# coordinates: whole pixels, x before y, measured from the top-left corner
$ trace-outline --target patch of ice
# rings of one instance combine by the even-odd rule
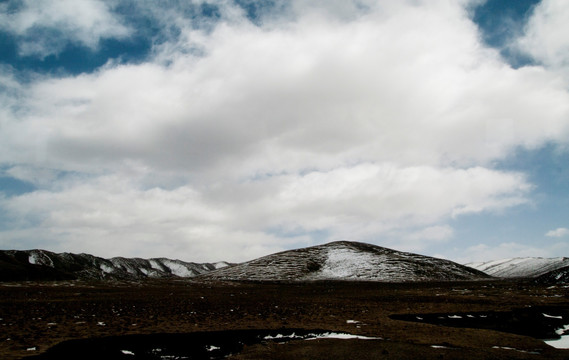
[[[126,355],[133,355],[134,357],[135,353],[128,350],[121,350],[122,353]]]

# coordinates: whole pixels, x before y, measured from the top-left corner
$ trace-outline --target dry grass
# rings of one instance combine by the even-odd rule
[[[489,330],[455,328],[393,320],[388,317],[393,314],[486,311],[507,311],[517,307],[545,305],[569,308],[567,289],[538,287],[518,282],[471,282],[404,284],[337,282],[291,283],[202,283],[180,280],[164,280],[139,283],[98,283],[76,282],[50,283],[0,283],[0,359],[17,359],[41,352],[63,340],[129,334],[173,333],[235,329],[319,328],[377,337],[386,340],[329,340],[295,341],[285,344],[261,344],[247,347],[234,359],[279,359],[302,358],[318,359],[437,358],[454,359],[569,358],[569,351],[551,348],[541,341],[528,337]],[[434,348],[430,345],[441,345],[445,348]]]

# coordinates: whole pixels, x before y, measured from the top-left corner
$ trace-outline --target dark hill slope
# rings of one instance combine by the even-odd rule
[[[202,279],[221,280],[250,280],[261,281],[284,280],[354,280],[394,282],[469,280],[489,278],[491,277],[477,270],[446,260],[393,250],[373,245],[355,242],[340,241],[322,245],[281,252],[244,263],[214,271],[198,277]]]
[[[223,262],[213,264],[209,263],[199,264],[161,258],[148,259],[115,257],[110,259],[106,259],[87,254],[55,253],[43,250],[9,250],[0,252],[0,281],[58,280],[83,279],[115,279],[128,280],[149,278],[190,277],[205,273],[228,264]]]
[[[534,279],[535,283],[546,285],[569,285],[569,266],[561,268],[551,271],[539,276]]]

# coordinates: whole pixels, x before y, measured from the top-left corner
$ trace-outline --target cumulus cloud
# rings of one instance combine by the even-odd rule
[[[540,68],[512,69],[500,61],[495,52],[480,46],[475,28],[457,5],[441,12],[426,6],[399,6],[391,16],[373,13],[357,20],[340,23],[326,19],[301,18],[285,27],[263,29],[249,23],[221,24],[207,35],[197,30],[204,54],[176,54],[168,65],[147,63],[139,65],[109,66],[94,74],[39,82],[31,86],[26,103],[29,115],[17,120],[13,143],[33,129],[38,146],[45,146],[46,156],[67,166],[83,166],[87,160],[98,166],[113,166],[131,158],[152,167],[177,171],[181,168],[243,176],[253,173],[291,172],[314,168],[332,168],[345,163],[395,161],[405,164],[483,164],[503,156],[517,145],[534,147],[547,141],[566,141],[568,132],[569,96],[556,77]]]
[[[563,237],[569,235],[569,229],[565,228],[556,228],[558,229],[548,231],[545,235],[545,236],[552,237]]]
[[[351,239],[373,242],[376,237],[418,226],[426,226],[423,230],[401,237],[417,247],[423,242],[439,242],[453,234],[449,226],[427,226],[459,213],[497,210],[524,202],[528,185],[516,175],[475,168],[467,170],[383,167],[370,164],[334,170],[327,173],[312,172],[303,176],[287,175],[241,183],[216,184],[212,187],[199,189],[184,186],[169,190],[158,188],[140,188],[140,180],[134,181],[133,176],[72,177],[59,183],[58,189],[41,190],[0,201],[0,208],[13,216],[12,225],[27,232],[4,233],[5,246],[32,234],[61,251],[76,249],[109,256],[127,253],[139,256],[175,255],[184,251],[198,258],[213,260],[224,257],[232,261],[247,260],[271,250],[280,250],[287,244],[295,243],[310,244],[311,240],[306,234],[321,232],[327,233],[322,240]],[[406,249],[406,244],[400,244],[397,248]]]
[[[19,51],[21,55],[38,55],[42,57],[60,52],[69,41],[93,48],[97,47],[101,38],[123,38],[129,35],[130,31],[112,12],[109,1],[91,0],[45,0],[39,1],[29,0],[17,1],[11,0],[0,5],[0,29],[13,33],[19,37]]]
[[[207,203],[201,194],[186,186],[169,191],[157,188],[141,190],[128,179],[112,176],[105,176],[92,179],[76,178],[66,182],[65,188],[58,191],[37,191],[1,201],[2,210],[12,213],[11,225],[13,229],[3,232],[3,245],[25,242],[32,234],[38,243],[47,244],[58,251],[86,251],[103,256],[117,256],[124,254],[149,257],[166,256],[176,258],[182,255],[186,260],[203,261],[214,261],[224,259],[231,261],[253,258],[282,248],[274,239],[261,232],[250,231],[243,237],[238,230],[225,225],[231,213]]]
[[[521,50],[529,54],[532,58],[546,66],[562,73],[566,82],[569,81],[569,39],[564,35],[569,29],[569,8],[564,0],[542,0],[535,8],[526,26],[524,35],[518,41],[518,45]]]
[[[569,94],[556,74],[541,66],[514,69],[504,63],[497,52],[481,44],[478,30],[467,14],[471,2],[428,1],[291,2],[281,17],[264,16],[261,24],[252,24],[236,6],[221,2],[223,16],[207,30],[177,17],[179,36],[154,48],[153,57],[143,64],[108,64],[93,73],[66,77],[44,77],[24,85],[12,80],[9,92],[0,95],[4,115],[0,135],[0,160],[15,177],[34,179],[42,190],[1,200],[1,207],[23,221],[21,229],[2,237],[11,244],[34,233],[61,243],[60,249],[92,249],[93,253],[106,254],[111,243],[118,244],[125,254],[155,253],[164,256],[185,251],[208,260],[220,260],[214,245],[242,260],[296,243],[326,240],[348,239],[377,242],[384,236],[397,233],[403,248],[448,239],[454,231],[444,221],[464,214],[497,211],[527,203],[532,187],[523,174],[492,169],[491,163],[508,155],[516,147],[536,148],[547,142],[566,143],[569,136]],[[119,20],[106,13],[104,24],[95,20],[109,8],[94,0],[88,21],[95,37],[83,39],[79,30],[76,39],[88,45],[105,36],[124,36],[128,33]],[[39,168],[57,178],[57,182],[40,181],[41,175]],[[33,15],[41,11],[26,3]],[[19,25],[23,35],[29,27]]]

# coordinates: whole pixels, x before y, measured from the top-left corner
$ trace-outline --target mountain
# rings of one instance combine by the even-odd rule
[[[569,265],[561,268],[548,272],[535,278],[535,282],[539,284],[546,285],[569,285]]]
[[[506,278],[533,278],[564,267],[569,266],[569,258],[564,257],[552,258],[526,257],[528,258],[514,258],[483,262],[465,264],[465,265],[484,272],[492,276]]]
[[[163,258],[146,259],[117,257],[109,259],[102,258],[87,254],[55,253],[43,250],[6,250],[0,252],[0,281],[37,280],[101,279],[119,279],[126,280],[150,278],[163,278],[190,277],[202,274],[229,265],[224,262],[199,264]]]
[[[490,278],[489,276],[477,270],[446,260],[409,253],[401,252],[373,245],[355,242],[340,241],[322,245],[281,252],[236,265],[221,269],[199,276],[198,279],[221,280],[250,280],[261,281],[284,280],[294,281],[299,280],[354,280],[396,282],[466,280]]]

